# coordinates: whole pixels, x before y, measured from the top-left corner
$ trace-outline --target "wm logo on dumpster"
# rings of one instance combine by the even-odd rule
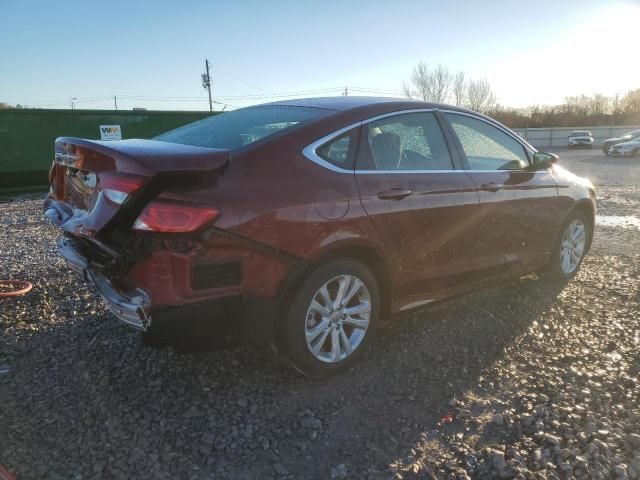
[[[120,125],[100,125],[99,129],[100,131],[100,140],[121,140],[122,138],[121,129]]]

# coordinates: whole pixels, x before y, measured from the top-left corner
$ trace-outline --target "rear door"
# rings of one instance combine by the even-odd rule
[[[504,273],[518,273],[545,262],[554,244],[562,217],[556,184],[549,170],[534,171],[530,167],[529,154],[525,146],[514,135],[482,118],[467,114],[450,112],[443,115],[448,121],[469,175],[478,190],[481,204],[481,222],[473,248],[475,260],[480,275],[484,277]]]
[[[473,265],[469,246],[475,234],[479,200],[472,181],[463,171],[456,152],[450,150],[435,112],[431,110],[387,115],[364,124],[355,172],[362,205],[382,239],[391,258],[401,273],[405,285],[404,294],[417,297],[425,292],[449,288],[465,280]]]

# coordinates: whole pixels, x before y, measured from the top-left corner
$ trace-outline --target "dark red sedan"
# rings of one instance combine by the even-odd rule
[[[478,113],[450,106],[386,98],[342,97],[296,100],[239,109],[181,127],[150,140],[94,141],[64,137],[56,139],[50,194],[45,203],[46,216],[64,231],[58,249],[71,266],[92,281],[114,315],[152,336],[175,335],[197,327],[203,332],[216,321],[242,326],[251,339],[277,347],[302,372],[317,376],[344,368],[367,351],[380,319],[506,278],[542,270],[554,278],[568,279],[574,276],[590,246],[594,227],[595,197],[593,185],[556,165],[556,155],[538,152],[509,129]]]

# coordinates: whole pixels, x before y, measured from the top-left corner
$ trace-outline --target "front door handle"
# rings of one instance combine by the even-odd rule
[[[382,191],[378,193],[378,198],[384,200],[399,200],[411,195],[413,191],[409,189],[405,189],[393,188],[393,189]]]
[[[504,185],[492,182],[484,184],[481,185],[481,190],[486,191],[492,192],[496,192],[502,189],[503,189]]]

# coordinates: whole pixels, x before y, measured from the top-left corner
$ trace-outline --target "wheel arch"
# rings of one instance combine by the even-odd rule
[[[339,258],[348,258],[358,261],[371,270],[378,283],[381,303],[381,318],[387,316],[390,311],[391,299],[391,290],[392,280],[390,267],[381,252],[370,246],[359,244],[342,244],[325,249],[313,258],[302,263],[291,272],[284,283],[278,303],[278,317],[286,313],[285,308],[291,302],[301,283],[307,276],[319,266],[329,261]]]
[[[587,239],[587,245],[586,254],[590,250],[594,233],[595,223],[595,209],[591,201],[587,199],[581,199],[575,203],[573,207],[567,214],[564,221],[563,220],[563,225],[572,213],[578,211],[585,215],[589,224],[589,231],[590,235]],[[562,235],[562,232],[559,232],[558,235]]]

